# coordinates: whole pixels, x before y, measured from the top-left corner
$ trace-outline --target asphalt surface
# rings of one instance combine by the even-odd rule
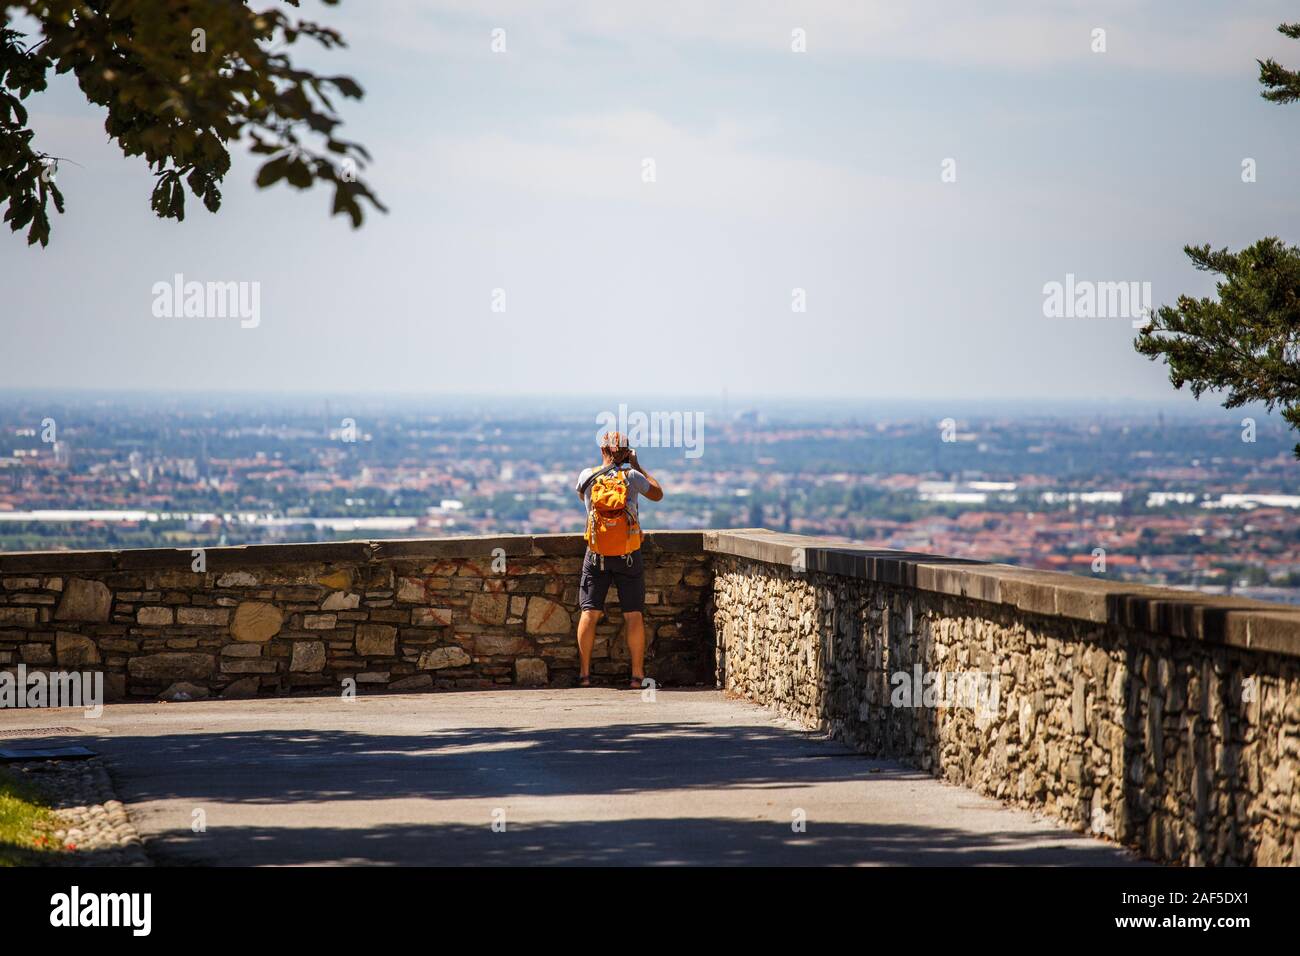
[[[98,720],[73,710],[0,711],[0,729],[70,726],[83,735],[5,740],[7,746],[83,744],[102,754],[150,856],[159,865],[968,865],[1124,865],[1138,862],[1129,852],[891,762],[864,758],[842,746],[779,721],[762,708],[709,691],[660,691],[651,703],[632,690],[585,689],[384,695],[354,699],[317,698],[109,705]]]

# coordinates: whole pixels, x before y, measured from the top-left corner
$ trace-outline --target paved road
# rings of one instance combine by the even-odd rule
[[[1126,852],[890,762],[862,758],[834,742],[792,729],[758,707],[708,691],[661,691],[651,704],[632,691],[594,689],[447,693],[372,697],[110,705],[100,720],[84,720],[78,710],[8,712],[0,717],[0,728],[72,725],[93,735],[57,741],[86,744],[102,753],[151,856],[160,864],[302,865],[307,864],[1124,864],[1136,861]],[[802,810],[807,830],[795,833],[791,823]],[[206,831],[193,832],[196,810],[206,819]]]

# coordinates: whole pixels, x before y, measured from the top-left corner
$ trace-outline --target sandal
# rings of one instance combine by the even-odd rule
[[[577,687],[588,688],[592,687],[590,674],[586,675],[578,675]]]
[[[644,675],[638,677],[634,675],[630,678],[629,689],[640,690],[644,689],[643,683],[646,679]]]

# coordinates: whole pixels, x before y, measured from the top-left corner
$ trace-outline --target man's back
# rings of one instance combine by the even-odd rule
[[[649,480],[640,472],[625,463],[617,468],[625,474],[628,487],[627,510],[632,519],[639,524],[638,496],[648,494],[651,488]],[[603,466],[586,468],[579,475],[574,488],[582,494],[585,511],[589,513],[591,509],[591,499],[594,482],[587,481],[591,476],[603,470]],[[588,485],[583,487],[585,481]]]
[[[590,686],[590,673],[597,621],[603,615],[606,597],[612,584],[617,588],[620,611],[626,623],[631,675],[629,686],[640,689],[644,684],[645,628],[643,617],[645,598],[644,557],[640,548],[639,495],[658,502],[663,496],[663,487],[640,465],[635,452],[620,433],[610,432],[600,437],[602,466],[582,470],[574,490],[582,497],[587,515],[586,548],[579,583],[580,618],[577,637],[580,663],[579,686]],[[608,470],[614,477],[609,481],[600,473]],[[593,498],[600,506],[593,512]]]

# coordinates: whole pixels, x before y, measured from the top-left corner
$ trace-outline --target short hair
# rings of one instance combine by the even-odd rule
[[[628,443],[628,436],[619,432],[607,432],[601,435],[601,455],[608,453],[612,459],[619,460],[627,457],[630,447]]]

